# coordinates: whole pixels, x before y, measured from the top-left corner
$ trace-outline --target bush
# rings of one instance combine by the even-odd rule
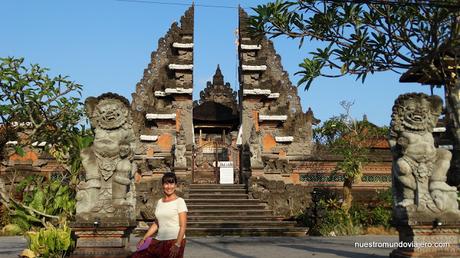
[[[74,246],[74,242],[71,236],[71,230],[65,222],[58,227],[53,226],[51,223],[47,223],[45,227],[38,230],[40,231],[35,231],[27,232],[26,235],[28,242],[28,249],[32,250],[37,256],[47,257],[52,258],[65,257],[70,251]]]
[[[5,236],[14,236],[22,234],[23,232],[22,228],[15,224],[7,224],[2,229],[1,228],[0,235]]]
[[[311,235],[333,236],[334,235],[351,235],[360,234],[370,227],[382,227],[386,229],[390,228],[391,224],[392,210],[391,205],[392,201],[391,188],[377,193],[375,200],[370,202],[370,205],[360,204],[354,204],[350,209],[348,214],[341,208],[341,204],[338,200],[338,195],[330,192],[324,191],[319,192],[319,199],[316,209],[317,219],[315,224],[314,217],[314,212],[313,207],[309,207],[304,213],[297,216],[297,221],[303,225],[310,228],[309,233]]]

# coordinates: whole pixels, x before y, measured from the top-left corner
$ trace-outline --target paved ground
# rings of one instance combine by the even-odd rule
[[[203,258],[207,257],[216,258],[290,258],[317,257],[331,258],[342,257],[351,257],[360,258],[369,257],[380,258],[387,257],[391,251],[391,248],[359,248],[355,247],[355,243],[363,243],[371,241],[380,242],[394,242],[398,241],[397,236],[381,236],[368,235],[364,236],[342,237],[232,237],[214,237],[188,238],[185,253],[185,257],[190,258]],[[9,258],[16,257],[22,251],[27,242],[21,237],[0,237],[0,258]],[[137,237],[132,240],[132,249],[134,247]]]

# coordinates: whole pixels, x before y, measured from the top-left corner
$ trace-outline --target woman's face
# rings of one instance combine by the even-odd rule
[[[166,196],[169,196],[175,193],[176,188],[176,184],[174,182],[172,183],[167,182],[163,184],[163,190]]]

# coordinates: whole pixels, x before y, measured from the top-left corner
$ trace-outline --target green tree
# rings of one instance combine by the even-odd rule
[[[82,103],[80,103],[81,85],[71,81],[65,76],[49,77],[47,69],[35,64],[25,67],[23,58],[0,58],[0,117],[1,121],[0,130],[0,149],[4,148],[7,141],[15,138],[19,141],[16,151],[20,154],[34,142],[46,142],[46,150],[53,155],[65,170],[62,174],[47,178],[38,175],[26,177],[17,186],[15,194],[14,179],[8,193],[4,180],[0,178],[0,201],[10,216],[9,220],[26,230],[35,225],[42,225],[47,220],[70,216],[74,213],[74,196],[81,164],[79,153],[81,149],[87,147],[92,141],[91,132],[83,128],[79,128],[78,124],[83,115]],[[22,195],[22,199],[15,199],[17,195]]]
[[[384,127],[380,128],[368,122],[366,119],[360,120],[353,119],[350,114],[350,110],[353,103],[343,101],[339,104],[344,108],[345,112],[339,116],[332,117],[324,122],[321,126],[314,129],[314,138],[317,144],[325,146],[329,150],[340,157],[340,161],[336,163],[335,173],[339,172],[342,173],[344,181],[343,186],[343,197],[342,208],[347,215],[351,207],[353,198],[352,193],[353,184],[361,180],[363,167],[368,161],[368,157],[372,146],[383,139],[388,133],[388,128]]]
[[[249,21],[254,32],[272,37],[284,36],[298,40],[301,48],[305,40],[321,42],[323,47],[310,50],[301,64],[297,74],[302,75],[298,85],[304,85],[307,90],[315,78],[322,76],[336,78],[352,74],[364,82],[367,75],[377,72],[390,71],[403,74],[399,80],[405,82],[418,82],[435,86],[445,86],[447,109],[450,126],[455,137],[456,148],[460,149],[460,79],[459,75],[460,41],[460,4],[458,0],[429,1],[402,0],[374,1],[340,0],[298,0],[296,1],[277,1],[252,8],[257,13],[250,17]]]
[[[19,138],[19,145],[24,146],[29,145],[34,142],[47,142],[56,151],[66,151],[73,140],[75,134],[78,134],[79,129],[77,125],[82,117],[83,113],[82,106],[80,100],[82,86],[68,79],[68,77],[59,75],[55,77],[51,77],[47,74],[49,70],[41,67],[37,64],[33,64],[29,67],[25,66],[23,58],[0,58],[0,117],[2,125],[0,144],[0,148],[3,148],[9,136]]]

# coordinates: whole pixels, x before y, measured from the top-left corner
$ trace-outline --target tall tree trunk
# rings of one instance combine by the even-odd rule
[[[347,178],[344,180],[343,189],[343,196],[342,211],[343,209],[345,213],[348,214],[349,210],[351,207],[353,198],[352,194],[352,190],[353,180]]]
[[[460,186],[460,80],[457,76],[457,78],[448,81],[445,86],[446,88],[446,97],[447,115],[449,123],[448,127],[454,138],[453,157],[448,177],[448,181],[451,185]]]
[[[459,68],[460,64],[459,60],[460,56],[460,34],[460,11],[457,11],[457,16],[455,21],[453,21],[452,28],[451,48],[453,49],[455,59],[453,71],[449,71],[449,67],[447,67],[446,83],[445,87],[446,95],[446,101],[447,113],[446,115],[449,119],[449,127],[454,137],[454,141],[453,156],[450,169],[448,176],[448,180],[449,184],[460,187],[460,77]]]

